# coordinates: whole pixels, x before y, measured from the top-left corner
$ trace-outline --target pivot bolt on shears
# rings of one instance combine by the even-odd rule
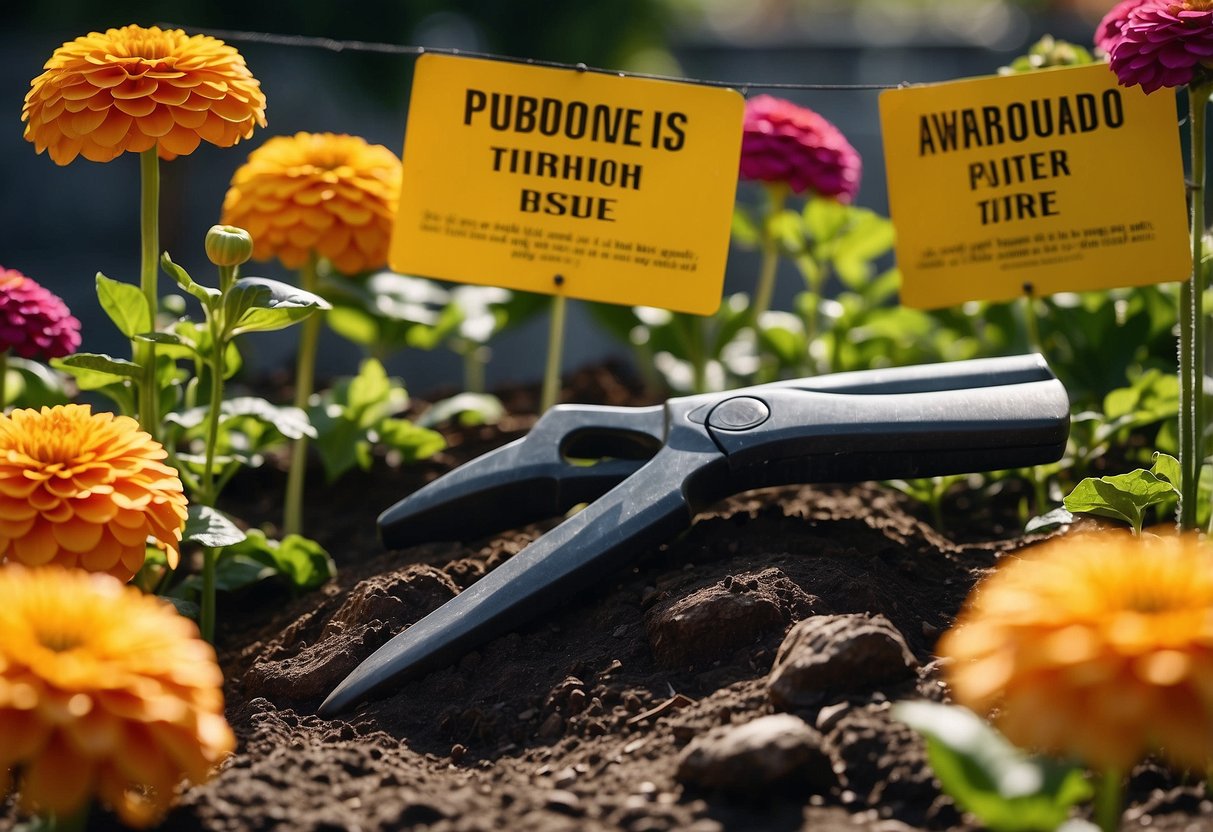
[[[1059,460],[1070,432],[1067,393],[1038,354],[826,375],[670,399],[663,405],[635,408],[562,404],[545,414],[525,437],[460,466],[385,510],[377,520],[383,544],[395,550],[431,540],[473,539],[561,514],[582,503],[589,504],[468,588],[385,644],[350,673],[321,704],[320,715],[333,715],[390,686],[454,662],[476,646],[508,632],[575,593],[607,577],[688,526],[696,514],[721,498],[754,488],[799,483],[846,482],[921,477],[1023,467]]]

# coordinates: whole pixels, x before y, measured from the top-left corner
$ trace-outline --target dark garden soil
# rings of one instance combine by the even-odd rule
[[[340,575],[323,590],[297,599],[269,586],[222,604],[219,648],[227,682],[228,716],[239,738],[239,751],[210,784],[189,790],[164,824],[173,830],[633,830],[964,829],[975,825],[938,791],[917,736],[889,716],[891,702],[911,697],[946,698],[931,649],[976,580],[1021,541],[990,510],[950,505],[951,534],[934,531],[901,495],[876,485],[786,487],[734,496],[699,517],[690,531],[637,559],[637,566],[522,629],[485,645],[459,662],[332,721],[314,716],[322,697],[372,650],[511,556],[551,525],[531,526],[470,544],[440,543],[385,553],[375,539],[376,513],[438,473],[526,430],[531,419],[512,416],[498,429],[451,430],[452,448],[437,460],[401,470],[384,465],[311,490],[307,530],[330,548]],[[1202,787],[1145,765],[1135,773],[1127,828],[1213,829],[1213,809]],[[234,485],[232,508],[247,517],[273,519],[282,475],[265,471]],[[579,375],[571,399],[636,403],[637,394],[601,371]],[[507,402],[516,414],[533,406],[523,393]]]

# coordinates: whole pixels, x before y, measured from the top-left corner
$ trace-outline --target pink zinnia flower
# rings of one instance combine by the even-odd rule
[[[849,204],[860,187],[861,159],[857,152],[836,127],[815,111],[766,94],[746,101],[740,167],[741,179],[787,183],[796,194],[808,190]]]
[[[1120,39],[1127,24],[1130,13],[1147,2],[1152,2],[1156,0],[1122,0],[1107,13],[1098,25],[1094,38],[1095,46],[1109,56]]]
[[[1213,58],[1213,9],[1207,0],[1188,0],[1182,3],[1147,0],[1128,13],[1119,38],[1111,39],[1110,64],[1123,86],[1139,85],[1148,93],[1163,87],[1177,87],[1191,83],[1205,63]]]
[[[0,352],[11,352],[23,358],[45,360],[71,354],[81,345],[80,324],[60,298],[19,272],[0,267]]]

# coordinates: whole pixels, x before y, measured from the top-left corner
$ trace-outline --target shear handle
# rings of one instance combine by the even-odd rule
[[[1069,403],[1063,386],[1055,379],[1007,386],[882,395],[857,395],[778,389],[735,397],[716,406],[707,417],[708,432],[728,458],[730,474],[747,487],[788,482],[856,481],[991,470],[1037,464],[1060,458],[1069,432]],[[783,463],[777,475],[774,463]]]
[[[666,432],[662,406],[634,408],[561,405],[547,412],[526,436],[460,466],[386,509],[377,520],[383,546],[394,550],[433,540],[470,540],[565,513],[579,503],[596,499],[641,467],[660,448]],[[578,464],[570,460],[578,458],[601,459],[593,465]]]

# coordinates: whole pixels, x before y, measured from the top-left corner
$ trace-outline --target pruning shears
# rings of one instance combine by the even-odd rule
[[[333,715],[400,682],[450,664],[480,644],[504,634],[630,563],[690,525],[697,513],[723,497],[754,488],[797,483],[852,482],[975,472],[1044,464],[1061,458],[1070,429],[1067,393],[1039,354],[833,374],[669,399],[664,405],[635,408],[580,405],[560,405],[546,413],[526,436],[460,466],[385,510],[377,520],[382,543],[395,550],[431,540],[473,539],[586,506],[448,602],[390,640],[359,665],[325,698],[319,714]]]

